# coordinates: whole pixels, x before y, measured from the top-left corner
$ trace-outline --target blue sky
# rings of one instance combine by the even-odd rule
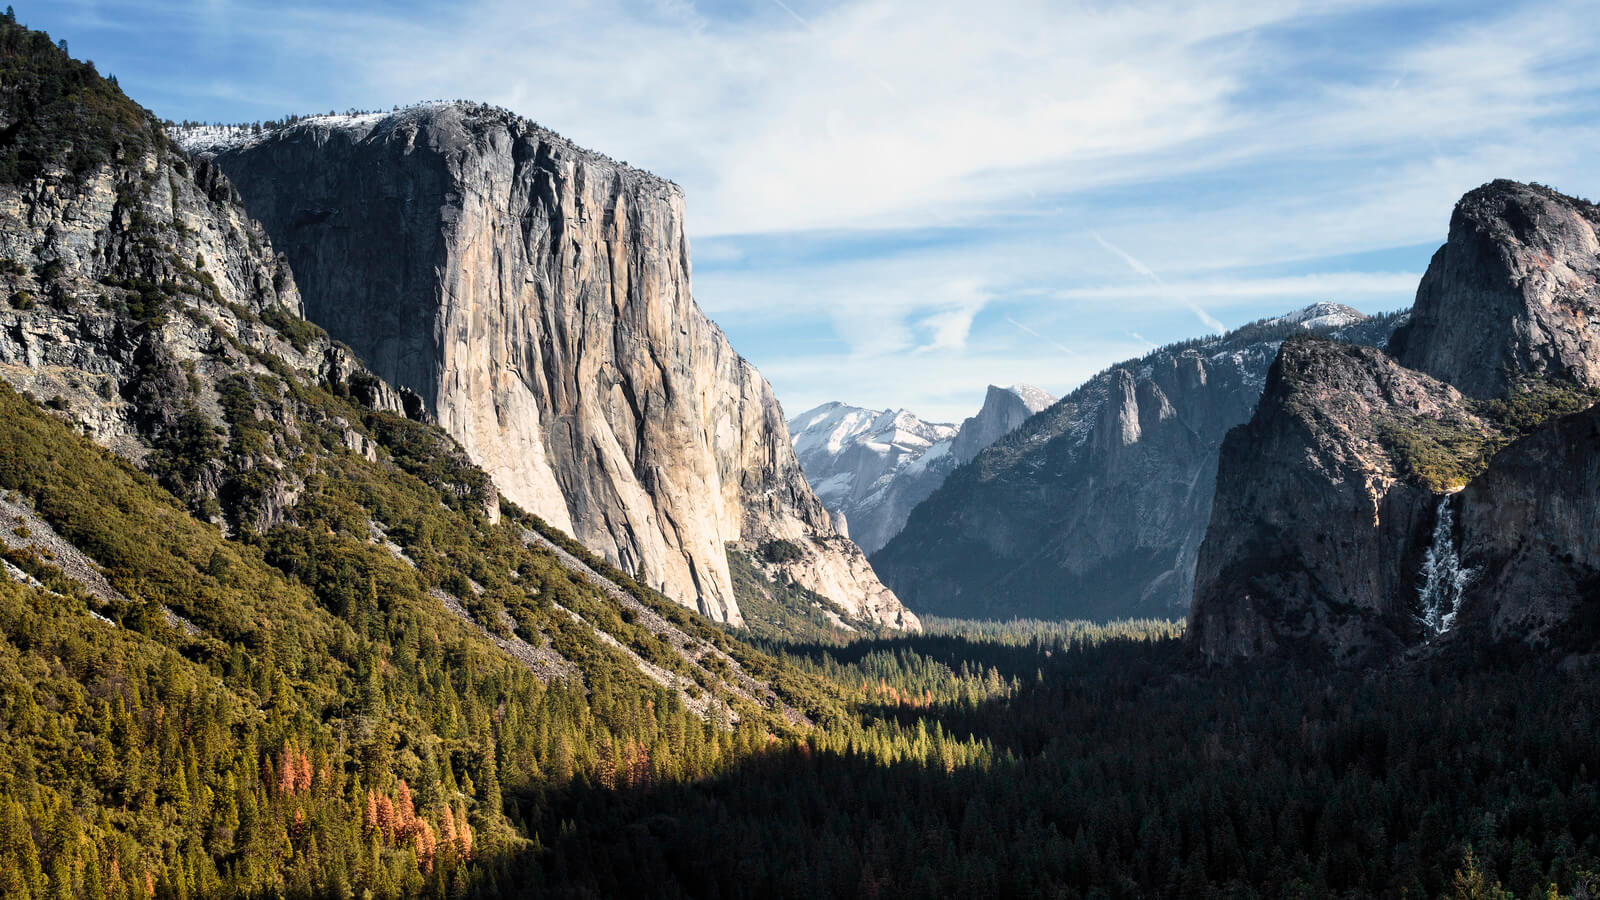
[[[673,179],[686,188],[697,300],[764,373],[791,415],[830,398],[955,421],[975,410],[988,383],[1029,382],[1061,394],[1106,365],[1163,343],[1329,299],[1370,312],[1405,307],[1461,193],[1496,176],[1544,182],[1577,196],[1600,196],[1600,16],[1593,1],[1536,3],[1215,2],[1192,3],[717,0],[371,3],[235,0],[53,0],[16,5],[19,20],[68,40],[74,56],[92,59],[139,101],[167,118],[226,122],[462,97],[504,105],[591,147]]]

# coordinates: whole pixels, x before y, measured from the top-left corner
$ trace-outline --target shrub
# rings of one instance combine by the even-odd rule
[[[767,542],[761,546],[762,557],[770,563],[781,564],[799,561],[804,558],[804,553],[801,547],[793,542],[782,539],[776,539]]]

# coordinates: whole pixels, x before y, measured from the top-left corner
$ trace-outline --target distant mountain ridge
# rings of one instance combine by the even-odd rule
[[[958,466],[1055,400],[1049,393],[1028,385],[989,386],[982,409],[959,426],[925,422],[906,410],[868,410],[836,402],[825,404],[789,419],[796,454],[815,489],[838,523],[845,523],[851,538],[869,555],[899,532],[911,510],[931,493]]]
[[[1371,317],[1340,304],[1318,303],[1284,316],[1262,320],[1225,334],[1184,341],[1110,367],[974,457],[910,514],[904,530],[871,557],[879,573],[914,610],[945,616],[992,618],[1028,617],[1105,619],[1182,615],[1189,605],[1196,555],[1210,517],[1218,450],[1227,431],[1251,416],[1281,341],[1299,334],[1324,335],[1355,343],[1382,344],[1404,316],[1400,313]]]

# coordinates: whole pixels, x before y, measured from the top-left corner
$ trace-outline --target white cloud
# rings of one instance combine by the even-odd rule
[[[1113,300],[1121,302],[1169,298],[1246,300],[1277,298],[1290,302],[1335,297],[1347,298],[1404,296],[1414,292],[1421,274],[1416,272],[1338,272],[1249,279],[1198,280],[1150,285],[1139,283],[1116,285],[1098,285],[1065,289],[1057,296],[1074,300]]]
[[[415,10],[235,0],[201,15],[185,0],[61,0],[86,22],[158,21],[196,32],[192,42],[215,67],[160,84],[167,96],[214,104],[270,97],[273,108],[257,115],[459,96],[503,104],[596,148],[674,179],[687,189],[698,297],[791,402],[841,398],[931,411],[979,401],[985,382],[1038,381],[1059,392],[1080,376],[1155,343],[1243,321],[1317,299],[1335,299],[1373,310],[1408,303],[1423,258],[1360,257],[1442,241],[1454,199],[1492,176],[1544,181],[1574,193],[1600,194],[1600,69],[1592,65],[1600,31],[1592,0],[1513,3],[1469,9],[1447,2],[1249,0],[1224,4],[929,0],[757,0],[729,17],[684,0],[472,0],[423,20]],[[236,73],[238,56],[266,59],[252,81]]]

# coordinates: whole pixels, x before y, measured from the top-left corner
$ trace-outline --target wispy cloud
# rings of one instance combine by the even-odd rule
[[[1247,279],[1195,280],[1176,283],[1156,282],[1154,289],[1146,284],[1099,285],[1071,288],[1059,292],[1058,296],[1078,300],[1117,300],[1160,299],[1180,296],[1191,299],[1217,298],[1235,301],[1274,298],[1289,302],[1332,297],[1359,298],[1409,296],[1416,288],[1421,273],[1345,272],[1341,273],[1310,273],[1303,275]]]
[[[985,382],[1033,381],[1059,393],[1107,362],[1195,333],[1330,298],[1371,310],[1405,305],[1460,193],[1495,176],[1542,181],[1578,194],[1600,195],[1600,19],[1591,0],[1459,4],[1445,0],[1259,0],[1114,4],[1077,0],[771,0],[740,5],[670,0],[470,0],[450,7],[300,0],[58,0],[23,15],[68,39],[156,112],[173,118],[240,119],[458,97],[504,104],[581,142],[673,178],[687,189],[698,298],[792,405],[842,397],[957,418],[980,400]]]

